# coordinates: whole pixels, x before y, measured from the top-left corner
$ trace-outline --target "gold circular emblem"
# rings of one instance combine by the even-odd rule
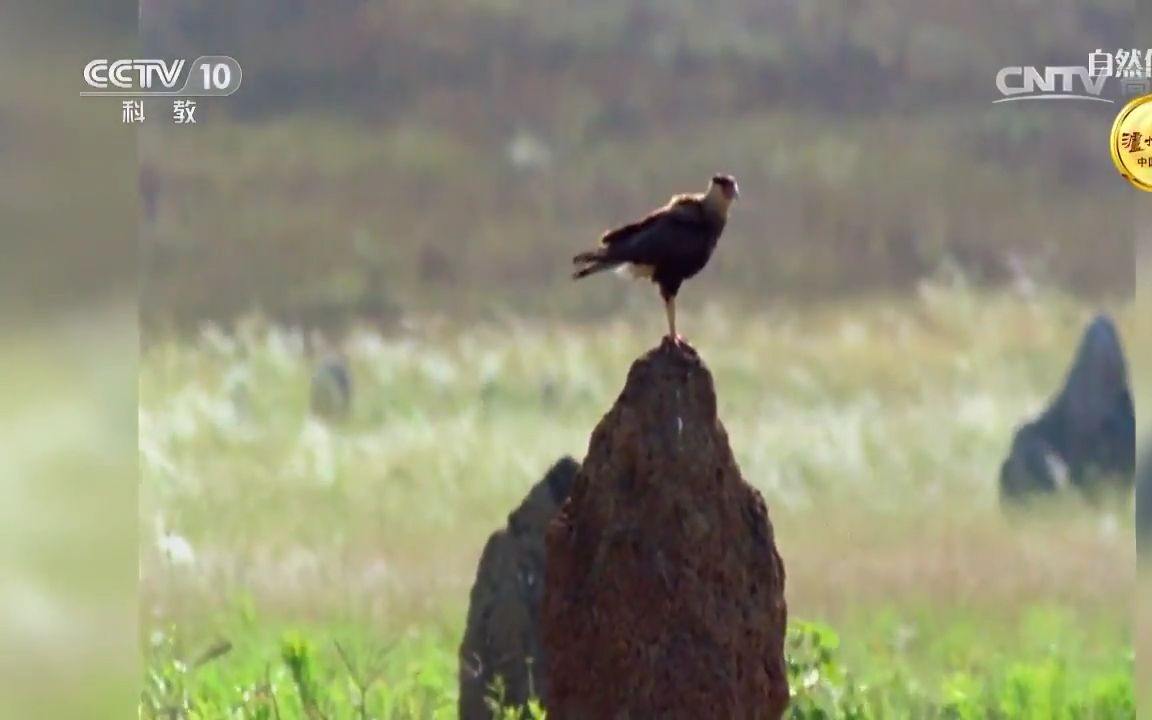
[[[1118,172],[1134,186],[1143,191],[1152,192],[1152,94],[1134,99],[1123,108],[1114,122],[1111,135],[1111,155]]]

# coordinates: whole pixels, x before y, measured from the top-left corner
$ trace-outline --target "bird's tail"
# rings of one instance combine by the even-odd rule
[[[621,262],[607,258],[603,249],[579,253],[573,259],[573,263],[581,266],[572,275],[573,279],[579,279],[597,273],[614,269],[619,266]]]

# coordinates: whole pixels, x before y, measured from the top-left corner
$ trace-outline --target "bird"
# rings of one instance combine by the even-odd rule
[[[652,211],[644,218],[603,232],[598,248],[574,255],[573,262],[577,267],[572,276],[575,281],[608,270],[621,272],[634,278],[647,279],[658,285],[665,307],[669,337],[676,345],[685,342],[676,329],[675,299],[684,281],[693,277],[703,269],[710,259],[727,222],[731,206],[740,193],[733,175],[717,174],[712,176],[707,191],[700,193],[675,194],[664,206]]]

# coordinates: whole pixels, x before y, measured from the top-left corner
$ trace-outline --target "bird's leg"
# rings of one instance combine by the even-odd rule
[[[664,295],[664,300],[669,331],[668,337],[673,340],[674,343],[678,344],[682,343],[682,339],[678,334],[676,330],[675,307],[675,300],[674,296]]]

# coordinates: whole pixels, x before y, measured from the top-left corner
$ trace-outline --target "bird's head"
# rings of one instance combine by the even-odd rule
[[[737,183],[734,177],[730,175],[720,174],[712,176],[711,183],[711,187],[716,189],[727,199],[731,201],[739,196],[739,191]]]
[[[723,174],[717,174],[712,177],[708,191],[705,196],[705,200],[723,214],[727,214],[728,208],[735,199],[739,197],[739,189],[734,176]]]

